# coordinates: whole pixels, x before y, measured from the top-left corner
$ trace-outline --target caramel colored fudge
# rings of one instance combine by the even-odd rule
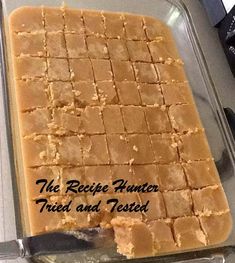
[[[44,43],[44,37],[45,39],[44,33],[40,32],[36,33],[28,33],[24,32],[26,33],[21,33],[17,34],[13,41],[12,46],[12,50],[14,54],[14,55],[18,56],[23,55],[37,56],[45,56]]]
[[[145,62],[137,62],[134,64],[134,68],[136,76],[136,80],[141,83],[157,83],[159,82],[158,75],[155,68],[153,64]]]
[[[55,81],[57,82],[53,82],[49,83],[47,93],[50,91],[52,104],[54,107],[59,106],[59,107],[71,105],[73,102],[74,104],[74,98],[73,91],[71,83],[65,83],[62,81]],[[49,104],[48,105],[49,107]]]
[[[231,230],[232,226],[232,218],[230,212],[219,215],[217,215],[203,216],[199,218],[202,228],[206,235],[207,236],[208,244],[217,244],[227,239],[228,235],[228,234]],[[217,229],[216,230],[216,231],[213,230]],[[223,230],[227,229],[226,230],[226,231]]]
[[[105,30],[105,34],[107,37],[108,38],[123,38],[124,36],[124,23],[122,14],[116,13],[118,14],[111,14],[107,12],[104,12],[103,14]]]
[[[64,221],[65,216],[63,212],[56,212],[52,213],[45,210],[44,211],[40,213],[41,207],[45,203],[41,201],[37,203],[37,199],[33,201],[28,201],[30,207],[29,211],[30,221],[30,226],[32,229],[31,231],[35,234],[39,234],[45,232],[57,231],[62,230],[65,228]],[[51,197],[44,199],[49,203],[47,204],[51,204],[55,201],[56,201],[61,204],[62,204],[62,198],[56,197]]]
[[[226,198],[223,189],[219,186],[215,185],[217,186],[209,186],[202,189],[194,190],[192,192],[192,197],[194,205],[194,210],[195,214],[200,215],[210,215],[214,213],[226,212],[229,210]]]
[[[110,221],[113,227],[115,232],[115,240],[118,245],[117,250],[118,252],[123,254],[129,258],[137,257],[154,256],[154,246],[152,234],[150,230],[145,223],[141,222],[141,220],[135,219],[131,219],[125,220],[125,218],[118,217]]]
[[[148,106],[150,107],[146,107],[145,112],[147,122],[149,129],[150,132],[153,133],[166,133],[171,132],[172,129],[170,121],[167,113],[166,110],[158,107],[152,107]]]
[[[52,110],[52,119],[50,124],[48,124],[50,130],[51,130],[57,134],[61,135],[73,133],[78,132],[83,133],[84,131],[85,120],[81,117],[81,111],[75,111],[77,112],[70,111],[65,108],[59,109],[60,108],[56,108]]]
[[[166,207],[167,216],[171,218],[179,217],[188,216],[193,214],[192,207],[192,203],[190,190],[181,190],[177,191],[172,191],[164,192],[163,195],[164,200]]]
[[[159,80],[162,83],[176,83],[185,82],[186,80],[185,72],[184,71],[181,65],[181,64],[170,62],[172,63],[159,63],[155,64],[156,69],[158,74]]]
[[[68,186],[71,184],[71,180],[77,180],[81,182],[84,182],[85,180],[85,168],[83,167],[62,167],[60,173],[60,188],[63,196],[64,195],[68,194],[71,195],[83,195],[79,193],[78,194],[67,190]]]
[[[63,30],[64,26],[63,15],[61,11],[61,10],[53,8],[54,7],[46,7],[42,9],[43,20],[45,24],[45,28],[47,32],[59,31],[57,32],[59,32]]]
[[[124,25],[127,39],[134,40],[145,40],[146,38],[146,36],[144,30],[144,22],[141,16],[137,16],[129,14],[125,14],[124,17],[124,21],[125,21]]]
[[[55,231],[77,230],[90,227],[113,228],[118,252],[130,258],[138,258],[201,248],[223,242],[228,238],[232,225],[232,220],[228,204],[206,137],[191,91],[181,59],[169,27],[158,19],[139,15],[74,9],[64,6],[60,8],[52,7],[22,7],[13,11],[9,18],[10,44],[13,70],[12,77],[14,84],[10,93],[16,92],[11,101],[16,122],[12,127],[19,130],[17,141],[20,145],[22,158],[16,159],[16,163],[22,163],[22,172],[19,185],[25,184],[26,199],[21,201],[27,203],[27,211],[29,226],[27,235],[32,235]]]
[[[153,84],[141,83],[140,85],[139,83],[140,94],[142,102],[145,105],[156,105],[154,106],[162,105],[163,103],[163,96],[161,90],[161,88],[159,84]]]
[[[87,133],[92,134],[100,134],[104,133],[104,125],[101,116],[101,111],[99,107],[93,107],[87,106],[84,111],[82,116],[83,126],[84,124],[84,129]]]
[[[163,96],[165,101],[165,104],[168,105],[183,104],[192,103],[192,96],[190,92],[190,88],[187,83],[171,83],[167,84],[161,84]]]
[[[25,112],[21,114],[22,124],[22,132],[23,136],[30,134],[47,134],[48,132],[48,124],[50,120],[50,112],[46,109],[35,109],[34,111],[30,112]]]
[[[109,58],[108,50],[106,42],[103,38],[101,38],[93,36],[90,36],[86,38],[86,41],[88,50],[88,54],[90,58],[99,59],[105,59]]]
[[[75,34],[71,34],[67,33],[69,34],[65,34],[65,39],[67,47],[68,57],[71,58],[85,58],[88,56],[87,53],[86,44],[84,36],[82,36]]]
[[[97,211],[91,211],[89,214],[89,219],[90,225],[91,227],[95,227],[98,225],[105,228],[110,228],[110,223],[113,217],[113,213],[110,212],[111,208],[111,205],[106,203],[108,200],[113,198],[113,195],[111,194],[106,193],[104,194],[96,194],[95,196],[91,195],[87,195],[87,201],[88,205],[98,205],[99,203],[99,210]]]
[[[138,86],[137,86],[136,82],[116,82],[116,85],[120,101],[121,104],[126,105],[140,105],[140,98],[138,90]]]
[[[129,56],[127,48],[124,40],[120,39],[107,39],[107,41],[108,51],[111,59],[124,60],[128,60],[129,58]]]
[[[94,82],[94,74],[93,74],[91,61],[88,59],[71,59],[69,60],[70,72],[72,72],[71,76],[75,82],[82,81],[87,81]],[[64,80],[66,80],[65,78]],[[67,80],[69,80],[68,78]]]
[[[148,183],[152,185],[159,185],[158,180],[156,166],[152,164],[148,165],[133,165],[131,171],[132,169],[133,174],[134,182],[136,185],[145,184],[143,183]],[[143,175],[144,173],[144,177]]]
[[[47,37],[47,55],[51,57],[55,57],[62,58],[66,57],[66,49],[65,44],[66,46],[65,39],[63,33],[59,32],[48,32]],[[59,42],[59,46],[58,44]]]
[[[92,61],[92,65],[94,73],[94,77],[96,80],[97,81],[110,81],[112,80],[112,76],[111,65],[109,61],[110,60],[100,59],[93,59]]]
[[[23,7],[14,11],[14,13],[11,17],[11,31],[14,32],[30,32],[28,33],[35,31],[42,31],[44,28],[42,17],[42,12],[41,8],[35,7]]]
[[[199,131],[199,132],[185,134],[181,136],[180,137],[178,143],[180,156],[183,160],[188,161],[193,161],[193,160],[197,161],[209,159],[211,155],[209,148],[208,143],[205,136],[203,132]]]
[[[17,97],[19,108],[22,111],[30,110],[36,108],[45,108],[49,106],[49,102],[47,98],[47,83],[41,80],[33,80],[35,81],[28,80],[24,81],[20,79],[17,83],[18,88],[22,91],[17,94]]]
[[[98,103],[98,96],[96,88],[93,82],[91,81],[80,81],[74,83],[73,88],[74,98],[76,106],[84,108],[86,106],[90,106],[97,105]]]
[[[62,193],[62,191],[58,189],[58,191],[49,193],[47,195],[43,190],[45,186],[44,186],[46,181],[47,182],[53,181],[54,184],[60,185],[61,179],[61,168],[56,166],[49,166],[51,167],[44,166],[40,166],[42,167],[34,168],[28,168],[26,171],[26,182],[28,191],[28,195],[30,199],[34,200],[41,197],[47,197],[53,195],[57,195]]]
[[[142,202],[138,194],[134,193],[128,193],[124,194],[120,193],[122,194],[115,194],[111,197],[118,200],[119,202],[119,203],[131,205],[132,204],[141,205],[142,203]],[[113,218],[120,217],[126,217],[128,221],[129,218],[134,218],[142,220],[142,215],[141,211],[138,211],[134,213],[132,212],[126,211],[121,211],[117,209],[114,210],[112,214],[113,216]]]
[[[158,169],[157,174],[158,172],[159,187],[161,191],[174,190],[178,190],[187,188],[187,183],[183,168],[182,167],[180,164],[168,164],[166,165],[158,165],[157,167]]]
[[[174,42],[173,37],[173,36],[169,27],[164,23],[163,23],[159,20],[152,17],[143,17],[144,24],[146,27],[146,35],[149,40],[157,40],[162,39],[166,40],[170,43],[171,43],[171,49],[176,49],[176,47],[172,42]]]
[[[15,77],[17,79],[26,79],[24,80],[38,78],[43,77],[45,76],[46,68],[47,67],[46,63],[46,59],[41,57],[29,57],[25,56],[27,57],[16,57],[15,61],[14,59]],[[56,69],[54,69],[53,72],[50,72],[50,75],[55,74]]]
[[[161,220],[154,220],[149,223],[148,227],[152,233],[153,235],[154,245],[154,249],[155,253],[164,252],[169,250],[169,248],[173,251],[177,249],[177,246],[174,239],[172,231],[171,226],[167,221]]]
[[[155,193],[150,193],[140,194],[141,202],[144,203],[147,201],[149,201],[149,210],[145,213],[144,214],[144,218],[145,216],[146,220],[150,221],[162,218],[166,218],[166,213],[163,198],[161,193],[159,192]]]
[[[103,108],[103,112],[102,112],[105,129],[107,133],[123,133],[124,131],[124,127],[123,120],[120,107],[116,106],[118,105],[115,105],[111,106],[106,106]]]
[[[154,153],[155,155],[156,162],[161,164],[165,164],[173,162],[178,162],[179,160],[179,158],[177,148],[177,144],[175,141],[174,137],[168,134],[155,134],[150,137],[151,139],[152,144]]]
[[[142,107],[126,106],[121,109],[123,117],[124,125],[126,127],[126,131],[129,133],[143,133],[147,132],[147,124],[146,124],[144,111]]]
[[[79,35],[84,33],[84,29],[82,21],[82,17],[81,10],[67,8],[64,10],[65,28],[65,32],[73,33],[77,33]]]
[[[132,169],[130,169],[129,165],[115,165],[111,167],[112,175],[112,182],[115,182],[121,180],[127,180],[130,184],[134,184],[135,182],[135,177]],[[115,187],[116,187],[118,183],[117,183],[112,186]],[[122,192],[126,192],[126,189],[123,189]]]
[[[81,143],[83,159],[84,164],[89,165],[107,164],[110,162],[109,157],[107,146],[106,136],[104,135],[93,135],[91,136],[87,136],[83,137]],[[78,148],[78,144],[74,144],[75,149],[77,146]],[[102,151],[102,155],[100,154]]]
[[[184,169],[187,179],[188,183],[191,188],[200,188],[212,185],[215,185],[220,183],[220,181],[217,170],[216,171],[215,163],[211,160],[207,160],[209,161],[197,161],[183,164]],[[200,175],[204,174],[203,175],[203,176]]]
[[[166,61],[170,59],[177,59],[179,56],[177,51],[173,48],[171,48],[171,44],[167,41],[164,39],[159,38],[158,40],[155,40],[148,43],[148,46],[152,57],[154,62],[159,62]]]
[[[135,79],[133,68],[131,62],[127,61],[116,60],[112,60],[112,68],[114,76],[114,80],[117,81],[134,81]]]
[[[82,149],[80,140],[78,136],[70,136],[66,137],[62,137],[59,139],[58,140],[56,145],[58,157],[57,159],[57,163],[60,164],[78,165],[82,163]]]
[[[127,45],[128,51],[130,55],[130,60],[133,61],[142,61],[151,62],[151,58],[146,41],[133,41],[129,40],[131,41],[127,41]],[[135,51],[138,49],[138,52]]]
[[[81,207],[84,206],[89,205],[85,196],[79,195],[81,196],[75,196],[71,198],[69,197],[65,198],[64,202],[69,202],[67,201],[72,200],[71,212],[64,212],[64,217],[65,217],[63,221],[67,229],[81,228],[85,228],[90,227],[89,212],[85,211],[82,211],[81,213]]]
[[[171,121],[172,125],[173,128],[178,132],[191,131],[189,130],[195,131],[193,130],[201,128],[201,126],[198,114],[197,113],[194,108],[194,105],[173,105],[169,107],[169,117]],[[189,115],[190,117],[190,118],[188,117]]]
[[[103,105],[110,104],[114,104],[118,103],[118,97],[115,85],[114,84],[112,81],[99,81],[95,84],[97,84],[98,93],[99,95],[100,101]]]
[[[123,135],[109,134],[111,135],[107,135],[107,141],[109,149],[110,160],[112,164],[128,164],[131,158],[131,156],[129,146],[127,140],[127,138]]]
[[[86,166],[85,169],[85,182],[88,184],[92,184],[95,182],[97,182],[104,185],[108,185],[111,189],[112,185],[112,177],[111,170],[109,166]]]
[[[38,135],[33,138],[27,137],[23,139],[22,140],[22,147],[24,152],[24,156],[23,156],[26,168],[27,167],[34,167],[46,165],[52,165],[56,163],[56,148],[55,143],[53,143],[52,139],[50,136],[44,135]]]
[[[155,161],[153,152],[150,139],[146,134],[141,134],[135,135],[137,134],[133,134],[128,136],[128,139],[131,152],[131,158],[135,164],[150,164],[154,162]]]
[[[105,31],[104,24],[103,26],[103,21],[101,13],[99,13],[92,11],[85,10],[82,12],[82,16],[84,21],[85,30],[87,35],[103,35]]]
[[[174,232],[176,239],[176,240],[178,247],[191,248],[203,246],[206,246],[207,244],[206,234],[203,231],[200,226],[199,221],[196,217],[186,217],[182,218],[177,218],[174,222]]]
[[[48,61],[48,70],[47,68],[48,74],[48,79],[51,81],[68,81],[70,78],[69,65],[67,60],[63,58],[59,59],[59,61],[55,58],[49,58]]]

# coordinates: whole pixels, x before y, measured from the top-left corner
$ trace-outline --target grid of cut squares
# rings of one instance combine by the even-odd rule
[[[150,200],[150,209],[146,212],[133,214],[136,218],[147,222],[149,228],[154,233],[155,243],[160,244],[157,250],[164,251],[176,249],[175,245],[190,248],[212,243],[216,238],[209,228],[209,222],[215,222],[229,211],[227,203],[198,115],[190,93],[183,67],[169,31],[163,24],[154,19],[126,14],[115,14],[67,9],[62,10],[54,8],[31,8],[34,15],[29,14],[26,19],[19,10],[11,20],[12,34],[12,49],[15,57],[14,61],[18,106],[21,113],[21,130],[29,196],[30,200],[36,200],[40,197],[39,186],[33,187],[37,178],[44,177],[60,185],[60,192],[46,196],[49,201],[56,201],[62,204],[72,197],[74,204],[94,204],[102,198],[103,202],[100,213],[90,213],[56,214],[52,217],[41,214],[43,220],[35,219],[35,202],[32,201],[31,213],[34,233],[61,229],[85,227],[110,224],[110,220],[120,215],[120,213],[109,213],[105,201],[109,198],[117,198],[124,203],[136,202],[143,204]],[[111,191],[94,197],[88,194],[73,194],[68,198],[66,190],[66,182],[74,179],[90,184],[97,182],[108,185]],[[121,178],[134,185],[147,183],[159,186],[159,192],[143,194],[114,193],[115,186],[111,182]],[[207,236],[205,244],[196,238],[194,233],[188,231],[185,225],[193,226],[194,231]],[[167,240],[161,240],[161,233],[157,233],[160,225],[167,234]],[[48,223],[46,228],[40,223],[46,219]],[[120,216],[131,216],[127,212]],[[186,242],[190,236],[191,243]]]
[[[161,62],[178,61],[178,54],[172,42],[171,34],[166,26],[160,22],[159,32],[155,32],[156,37],[149,37],[149,29],[153,27],[149,22],[149,25],[144,17],[127,14],[123,15],[107,13],[97,15],[96,11],[83,11],[64,8],[64,10],[46,7],[38,10],[32,8],[33,12],[37,12],[37,18],[35,15],[35,22],[32,21],[33,17],[26,21],[20,12],[16,12],[11,20],[11,25],[13,29],[12,47],[14,55],[19,56],[24,55],[44,57],[48,56],[52,58],[91,58],[122,60],[134,62],[141,62],[136,67],[140,72],[139,81],[146,80],[155,81],[157,76],[146,77],[146,70],[149,69],[148,65],[141,65],[143,62],[152,63],[151,67],[152,69],[155,63]],[[44,45],[44,30],[47,34],[47,52],[45,52]],[[177,69],[182,67],[179,62],[172,66]],[[157,59],[160,55],[167,53],[163,58]],[[20,27],[18,21],[25,21]],[[167,33],[167,37],[161,37]],[[161,81],[168,81],[163,78]],[[169,55],[166,50],[169,50]],[[172,47],[168,49],[167,46]]]

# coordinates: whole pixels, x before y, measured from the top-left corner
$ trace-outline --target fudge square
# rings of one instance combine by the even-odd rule
[[[166,212],[168,217],[173,218],[187,216],[189,216],[193,214],[192,205],[191,193],[190,190],[180,190],[178,191],[172,191],[164,192],[163,195],[164,200],[166,207]]]
[[[153,235],[154,245],[154,250],[159,253],[160,252],[168,251],[170,249],[169,248],[173,251],[178,249],[176,245],[176,243],[174,239],[171,226],[172,222],[166,219],[167,220],[155,220],[148,223],[148,228],[149,228]]]
[[[33,233],[36,234],[40,234],[46,232],[56,231],[60,231],[65,228],[64,222],[63,220],[65,217],[64,213],[57,212],[53,213],[51,213],[46,210],[45,210],[40,213],[39,212],[40,208],[41,210],[42,203],[37,203],[37,200],[32,200],[34,201],[30,201],[29,210],[31,221],[31,226],[33,229]],[[53,202],[56,201],[60,204],[62,204],[62,197],[50,197],[46,199],[49,204],[55,203]]]
[[[11,98],[11,105],[19,135],[17,139],[21,145],[22,158],[15,160],[22,163],[24,173],[18,179],[26,182],[25,189],[28,206],[28,219],[29,225],[27,234],[32,235],[55,231],[75,230],[90,227],[113,228],[118,252],[130,258],[143,257],[194,249],[216,244],[226,240],[232,227],[231,216],[227,200],[207,142],[206,135],[194,102],[189,82],[171,31],[167,25],[158,19],[139,15],[111,12],[49,7],[22,7],[13,11],[9,18],[11,49],[15,98]],[[82,186],[108,185],[108,191],[94,195],[84,192],[66,192],[68,180],[77,180]],[[72,200],[71,212],[54,213],[40,212],[37,201],[44,197],[49,204],[63,205]],[[110,211],[109,199],[118,199],[119,205],[135,203],[140,206],[148,204],[148,209],[134,212],[126,211]],[[40,185],[36,184],[38,178],[51,181],[60,186],[60,190],[56,193],[40,192]],[[101,201],[100,211],[75,211],[77,206],[91,207]],[[154,185],[155,192],[136,192],[128,189],[137,189],[144,185]],[[122,192],[113,181],[121,179],[128,186]]]
[[[217,186],[209,186],[202,189],[194,190],[192,192],[192,197],[194,205],[194,210],[195,214],[200,215],[209,215],[215,213],[221,213],[226,212],[229,210],[227,201],[224,193],[221,187],[216,185]]]
[[[118,245],[117,247],[117,251],[125,255],[129,258],[150,256],[154,256],[154,244],[152,235],[150,230],[145,223],[138,219],[128,218],[130,219],[126,220],[122,217],[119,217],[112,219],[111,223],[114,229],[115,233],[115,240]]]
[[[205,233],[203,231],[200,226],[199,221],[194,215],[193,217],[189,217],[179,218],[176,219],[173,226],[176,239],[176,241],[179,247],[191,248],[195,247],[199,247],[207,245],[207,241]]]

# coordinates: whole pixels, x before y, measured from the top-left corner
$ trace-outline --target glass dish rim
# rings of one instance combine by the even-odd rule
[[[210,86],[213,90],[213,94],[209,94],[210,98],[214,101],[212,101],[214,108],[220,108],[220,112],[216,111],[216,115],[219,120],[218,122],[222,130],[221,134],[226,137],[224,141],[227,145],[226,145],[229,149],[230,158],[233,160],[233,166],[235,169],[235,145],[233,140],[233,136],[225,114],[223,110],[222,104],[220,99],[212,77],[203,51],[201,47],[198,35],[193,20],[192,16],[183,0],[165,0],[178,8],[183,16],[187,23],[185,23],[188,35],[190,36],[191,44],[192,42],[194,52],[197,54],[196,58],[198,63],[200,66],[200,71],[207,87]],[[210,88],[206,89],[210,91]],[[214,102],[217,106],[215,107]],[[213,98],[210,97],[213,95]]]

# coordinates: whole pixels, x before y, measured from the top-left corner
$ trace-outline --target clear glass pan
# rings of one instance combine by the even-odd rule
[[[235,151],[230,131],[216,91],[212,81],[203,55],[197,40],[197,36],[189,13],[183,2],[174,0],[72,0],[67,0],[66,3],[69,7],[104,10],[133,13],[152,16],[162,20],[171,27],[179,50],[182,58],[185,64],[186,71],[192,90],[208,139],[220,176],[225,191],[227,196],[234,221],[235,223],[235,199],[233,193],[235,186]],[[61,0],[24,0],[12,1],[4,0],[3,5],[2,23],[4,22],[5,26],[2,32],[1,46],[3,53],[1,55],[2,70],[1,74],[3,87],[0,92],[1,99],[5,106],[0,112],[1,136],[1,150],[2,176],[4,183],[3,196],[9,199],[9,205],[4,218],[11,221],[5,227],[6,239],[15,238],[14,235],[9,235],[7,231],[11,228],[16,228],[17,236],[21,236],[24,232],[22,227],[24,224],[20,211],[22,207],[20,204],[17,188],[15,172],[19,170],[19,164],[12,146],[12,135],[15,125],[11,125],[13,120],[12,113],[13,111],[10,96],[9,88],[11,69],[9,52],[7,46],[8,30],[7,18],[11,11],[18,7],[26,5],[34,5],[61,6]],[[235,244],[235,224],[233,230],[227,241],[215,247],[192,253],[183,253],[170,256],[164,256],[140,260],[132,260],[142,262],[188,262],[187,260],[194,258],[198,263],[209,262],[226,262],[235,262],[233,251],[233,247]],[[30,261],[55,262],[96,262],[103,261],[107,262],[114,261],[126,260],[112,250],[104,250],[106,249],[82,254],[69,254],[57,256],[45,257],[29,259]],[[14,194],[14,200],[12,197],[12,191]],[[14,203],[15,210],[12,208]]]

